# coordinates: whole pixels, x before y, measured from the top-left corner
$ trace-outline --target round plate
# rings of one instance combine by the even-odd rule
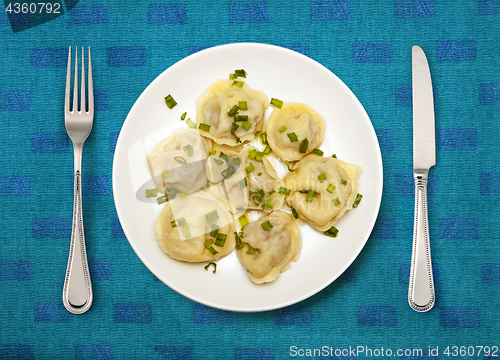
[[[113,168],[113,191],[117,212],[124,232],[136,254],[155,276],[177,292],[197,302],[220,309],[249,312],[271,310],[294,304],[311,296],[327,286],[342,274],[356,258],[364,246],[374,226],[382,198],[383,172],[380,149],[374,129],[363,107],[347,86],[328,69],[306,56],[284,48],[264,44],[240,43],[213,47],[191,55],[168,68],[145,89],[130,111],[124,123],[116,145]],[[339,159],[362,166],[358,192],[364,195],[358,208],[347,212],[336,224],[340,234],[335,238],[330,238],[304,224],[300,225],[303,243],[300,259],[271,283],[260,285],[252,283],[234,252],[217,262],[217,272],[205,271],[205,263],[187,263],[174,260],[163,252],[156,239],[155,220],[162,207],[152,198],[152,202],[138,201],[136,194],[151,178],[147,170],[146,155],[160,141],[171,134],[175,128],[188,126],[180,118],[184,112],[195,121],[197,99],[216,79],[228,77],[236,69],[244,69],[249,74],[245,80],[252,88],[264,91],[269,98],[274,97],[284,101],[305,103],[323,115],[326,121],[325,138],[321,148],[327,157],[335,153]],[[170,93],[178,103],[172,110],[165,105],[164,97]]]

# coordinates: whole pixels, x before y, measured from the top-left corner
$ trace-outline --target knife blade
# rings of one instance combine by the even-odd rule
[[[427,186],[429,169],[435,165],[435,124],[433,91],[429,65],[425,54],[421,47],[414,45],[412,49],[412,76],[413,110],[413,149],[415,192],[415,210],[413,243],[408,298],[410,307],[416,311],[423,312],[430,310],[435,304],[435,296],[430,247],[427,206]]]

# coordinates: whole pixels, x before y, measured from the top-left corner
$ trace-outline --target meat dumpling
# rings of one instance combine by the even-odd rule
[[[197,122],[201,135],[211,139],[218,144],[224,144],[234,146],[255,139],[254,133],[262,128],[264,121],[264,114],[269,105],[269,100],[263,91],[255,90],[245,83],[241,87],[233,84],[233,80],[225,79],[219,79],[208,88],[199,98],[197,102]]]
[[[284,179],[287,188],[291,190],[290,194],[286,197],[287,204],[296,210],[299,218],[304,220],[317,230],[324,231],[329,230],[339,218],[343,216],[347,210],[351,209],[357,196],[358,177],[361,171],[360,167],[332,157],[324,157],[313,154],[309,154],[294,165],[295,171],[288,173]]]
[[[280,211],[275,211],[270,214],[263,217],[245,226],[243,230],[242,247],[237,250],[237,255],[246,268],[250,278],[255,284],[260,284],[274,281],[278,276],[291,261],[296,261],[300,253],[301,245],[301,239],[299,230],[293,218],[287,213]]]
[[[161,248],[174,259],[189,262],[201,262],[215,260],[230,253],[234,249],[235,243],[235,228],[233,220],[225,204],[210,196],[210,192],[198,192],[182,198],[178,197],[166,203],[156,221],[156,230]]]
[[[206,171],[205,170],[207,155],[211,148],[211,141],[201,136],[196,129],[180,128],[174,131],[171,135],[156,145],[147,157],[148,164],[148,168],[158,191],[166,194],[167,188],[176,190],[175,192],[190,194],[196,191],[202,187],[207,183]]]
[[[301,159],[302,157],[321,145],[324,139],[325,125],[324,118],[314,110],[305,104],[299,103],[284,103],[281,109],[276,108],[271,114],[266,124],[265,129],[267,136],[268,143],[275,154],[284,161],[296,161]],[[304,149],[300,148],[303,143]]]

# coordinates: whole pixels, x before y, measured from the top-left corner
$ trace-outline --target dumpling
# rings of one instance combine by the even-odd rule
[[[286,198],[288,205],[294,208],[299,218],[304,220],[317,230],[324,231],[329,230],[344,213],[352,207],[357,195],[358,178],[361,171],[360,167],[332,157],[324,157],[309,153],[293,166],[296,170],[287,174],[284,178],[286,187],[292,191]]]
[[[189,262],[195,262],[212,261],[230,253],[235,245],[235,227],[231,215],[224,204],[210,197],[210,193],[199,192],[182,198],[178,197],[166,203],[156,221],[156,230],[161,248],[174,259]]]
[[[278,178],[277,174],[270,161],[264,155],[259,162],[257,154],[259,153],[258,149],[252,146],[247,146],[243,151],[238,154],[241,163],[241,167],[247,179],[246,184],[245,191],[248,197],[248,209],[255,209],[262,210],[266,212],[270,212],[281,208],[284,202],[284,196],[283,192],[284,182]],[[228,187],[230,193],[237,190],[236,186]]]
[[[197,102],[197,122],[201,135],[209,138],[219,144],[225,144],[233,146],[248,141],[255,139],[254,133],[262,128],[264,121],[264,114],[269,105],[269,100],[263,91],[253,90],[250,86],[245,83],[241,86],[233,85],[233,80],[225,79],[219,79],[208,88],[199,98]]]
[[[284,103],[281,109],[275,109],[271,114],[266,124],[265,129],[267,136],[268,143],[275,154],[283,160],[290,161],[295,161],[299,160],[305,155],[321,145],[324,138],[325,126],[325,122],[323,117],[307,105],[299,103]]]
[[[246,268],[250,278],[254,283],[259,284],[270,282],[276,279],[278,276],[291,261],[296,261],[300,253],[301,245],[301,239],[299,230],[293,218],[287,213],[280,211],[275,211],[270,214],[260,218],[259,220],[252,222],[244,227],[243,231],[242,248],[237,250],[237,255]]]
[[[195,192],[206,184],[207,180],[205,168],[207,155],[211,148],[211,141],[201,136],[198,131],[194,129],[181,128],[175,130],[172,135],[165,139],[155,146],[151,152],[147,157],[148,167],[155,184],[158,191],[166,193],[167,189],[177,192],[188,194]]]

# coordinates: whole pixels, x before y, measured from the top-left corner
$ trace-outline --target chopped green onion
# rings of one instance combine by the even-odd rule
[[[217,165],[221,165],[224,164],[224,161],[220,159],[216,158],[213,159],[214,161]]]
[[[313,151],[313,153],[319,156],[323,156],[324,154],[325,153],[321,150],[317,148],[316,147]]]
[[[328,230],[323,233],[327,236],[332,237],[334,237],[332,238],[336,237],[339,231],[335,226],[333,226]]]
[[[251,164],[245,169],[247,173],[251,173],[254,169],[254,167],[253,163],[249,163]]]
[[[211,245],[215,244],[213,243],[215,242],[211,239],[207,239],[206,241],[205,239],[204,246],[207,250]]]
[[[259,171],[258,176],[261,176],[262,174],[262,172],[260,172]]]
[[[168,201],[168,196],[166,195],[164,195],[157,198],[157,203],[160,204],[164,203]]]
[[[333,153],[332,158],[337,158],[336,154],[334,154]]]
[[[187,198],[185,197],[188,196],[184,193],[180,193],[179,195],[181,199]]]
[[[182,164],[187,164],[187,162],[184,158],[180,156],[176,156],[175,158],[174,156],[174,160]]]
[[[269,209],[273,208],[273,203],[272,199],[266,199],[265,202],[265,208]]]
[[[184,218],[181,218],[177,220],[177,224],[180,226],[186,226],[187,224]]]
[[[289,138],[291,142],[298,141],[298,139],[295,133],[293,131],[292,133],[288,133],[287,135]]]
[[[221,175],[226,179],[230,178],[231,176],[235,174],[236,171],[235,170],[233,166],[229,166],[228,168],[221,172]]]
[[[205,215],[206,219],[207,222],[210,223],[218,219],[219,219],[219,217],[217,211],[218,210],[213,210]]]
[[[285,187],[281,186],[278,192],[281,194],[285,195],[289,195],[291,191],[291,190]]]
[[[183,229],[184,236],[187,238],[191,237],[191,234],[188,226],[185,226],[181,229]]]
[[[260,135],[262,143],[266,145],[268,144],[267,137],[267,133],[263,132]]]
[[[196,129],[196,124],[190,119],[188,118],[186,122],[189,127],[194,129],[195,127]]]
[[[321,183],[326,180],[326,175],[323,173],[319,175],[318,178],[320,182]]]
[[[171,109],[177,105],[177,103],[170,94],[165,97],[165,99],[166,105]]]
[[[340,201],[338,197],[333,200],[335,206],[338,206],[340,203]]]
[[[230,74],[229,77],[230,80],[233,80],[237,79],[237,75],[233,74]]]
[[[248,121],[248,115],[235,115],[234,118],[234,120],[235,122],[246,121],[244,122]]]
[[[259,189],[254,192],[250,191],[250,197],[253,202],[257,205],[261,205],[260,204],[265,196],[264,190],[260,189]]]
[[[238,182],[238,185],[240,189],[242,189],[247,186],[247,181],[246,177],[244,178]]]
[[[294,208],[292,206],[291,208],[292,214],[295,219],[299,218],[298,217],[298,214]]]
[[[306,153],[309,143],[308,139],[306,138],[300,143],[299,148],[299,152],[302,153]]]
[[[255,158],[255,160],[260,161],[262,161],[264,154],[263,152],[258,152]]]
[[[244,207],[237,207],[236,210],[239,211],[245,211],[248,210]]]
[[[333,193],[333,191],[334,191],[336,187],[332,184],[329,184],[326,190],[331,193]]]
[[[341,179],[341,184],[346,185],[347,185],[347,180]]]
[[[217,251],[212,247],[209,247],[207,250],[213,255],[215,255],[219,252]]]
[[[146,189],[145,194],[146,198],[155,197],[157,196],[157,189]]]
[[[254,254],[254,248],[250,247],[249,248],[246,252],[246,254],[250,255]]]
[[[171,222],[171,227],[173,228],[177,227],[176,221],[174,220],[172,221]]]
[[[218,233],[216,238],[217,240],[221,240],[225,241],[227,237],[227,235],[222,233]]]
[[[289,162],[286,160],[285,159],[285,163],[287,167],[289,172],[292,172],[298,170],[296,169],[292,169],[290,166]]]
[[[215,238],[217,235],[219,229],[218,225],[214,224],[212,224],[210,235],[211,237]]]
[[[243,215],[239,217],[239,221],[242,228],[249,224],[249,223],[245,215]]]
[[[251,126],[251,123],[247,122],[248,121],[244,121],[241,126],[246,130],[249,130]]]
[[[181,116],[181,120],[184,120],[186,118],[187,114],[187,112],[184,112]]]
[[[270,103],[272,105],[278,108],[282,108],[283,104],[283,101],[275,98],[271,98]]]
[[[264,230],[267,231],[271,229],[273,227],[269,221],[267,221],[261,224],[261,225]]]
[[[199,129],[204,131],[209,132],[211,126],[203,123],[200,123],[199,128]]]
[[[240,163],[240,159],[236,157],[237,158],[232,158],[234,166],[235,165],[241,164]]]
[[[164,170],[163,175],[164,179],[168,178],[169,174],[169,170]]]
[[[315,191],[313,190],[309,190],[307,195],[306,200],[307,202],[311,202],[315,194]]]
[[[231,86],[235,85],[236,86],[241,87],[243,86],[245,82],[243,81],[234,80]]]
[[[193,155],[193,146],[189,144],[187,144],[187,145],[183,147],[183,150],[188,152],[188,157],[194,156]]]
[[[216,247],[217,246],[223,247],[225,243],[227,234],[220,234],[220,232],[217,236],[215,243]]]
[[[241,249],[245,246],[244,245],[242,242],[243,232],[240,232],[239,234],[236,232],[234,232],[235,237],[236,247],[239,251]]]
[[[247,72],[243,69],[239,69],[241,70],[235,70],[235,73],[234,73],[236,76],[246,78],[247,74]]]
[[[227,114],[228,116],[232,117],[236,115],[239,109],[238,105],[234,105],[231,109]]]
[[[353,208],[357,208],[363,196],[363,195],[358,193],[354,202],[352,206]]]
[[[213,273],[216,273],[217,265],[217,264],[213,262],[209,262],[209,264],[204,267],[206,271],[207,270],[208,272],[208,268],[211,266],[209,265],[213,265],[214,268]]]
[[[279,130],[281,132],[285,131],[285,130],[288,128],[284,125],[280,127]]]
[[[242,110],[246,110],[248,109],[247,102],[248,101],[239,101],[239,105],[238,105],[241,111]]]
[[[271,153],[271,147],[268,145],[266,145],[266,146],[262,153],[265,155],[267,155]]]
[[[248,156],[248,158],[253,159],[251,160],[255,159],[255,158],[257,154],[258,153],[256,149],[253,149]]]
[[[209,156],[215,155],[216,154],[216,150],[213,150],[209,152]]]
[[[270,195],[272,195],[275,191],[276,190],[272,189],[267,193]]]

